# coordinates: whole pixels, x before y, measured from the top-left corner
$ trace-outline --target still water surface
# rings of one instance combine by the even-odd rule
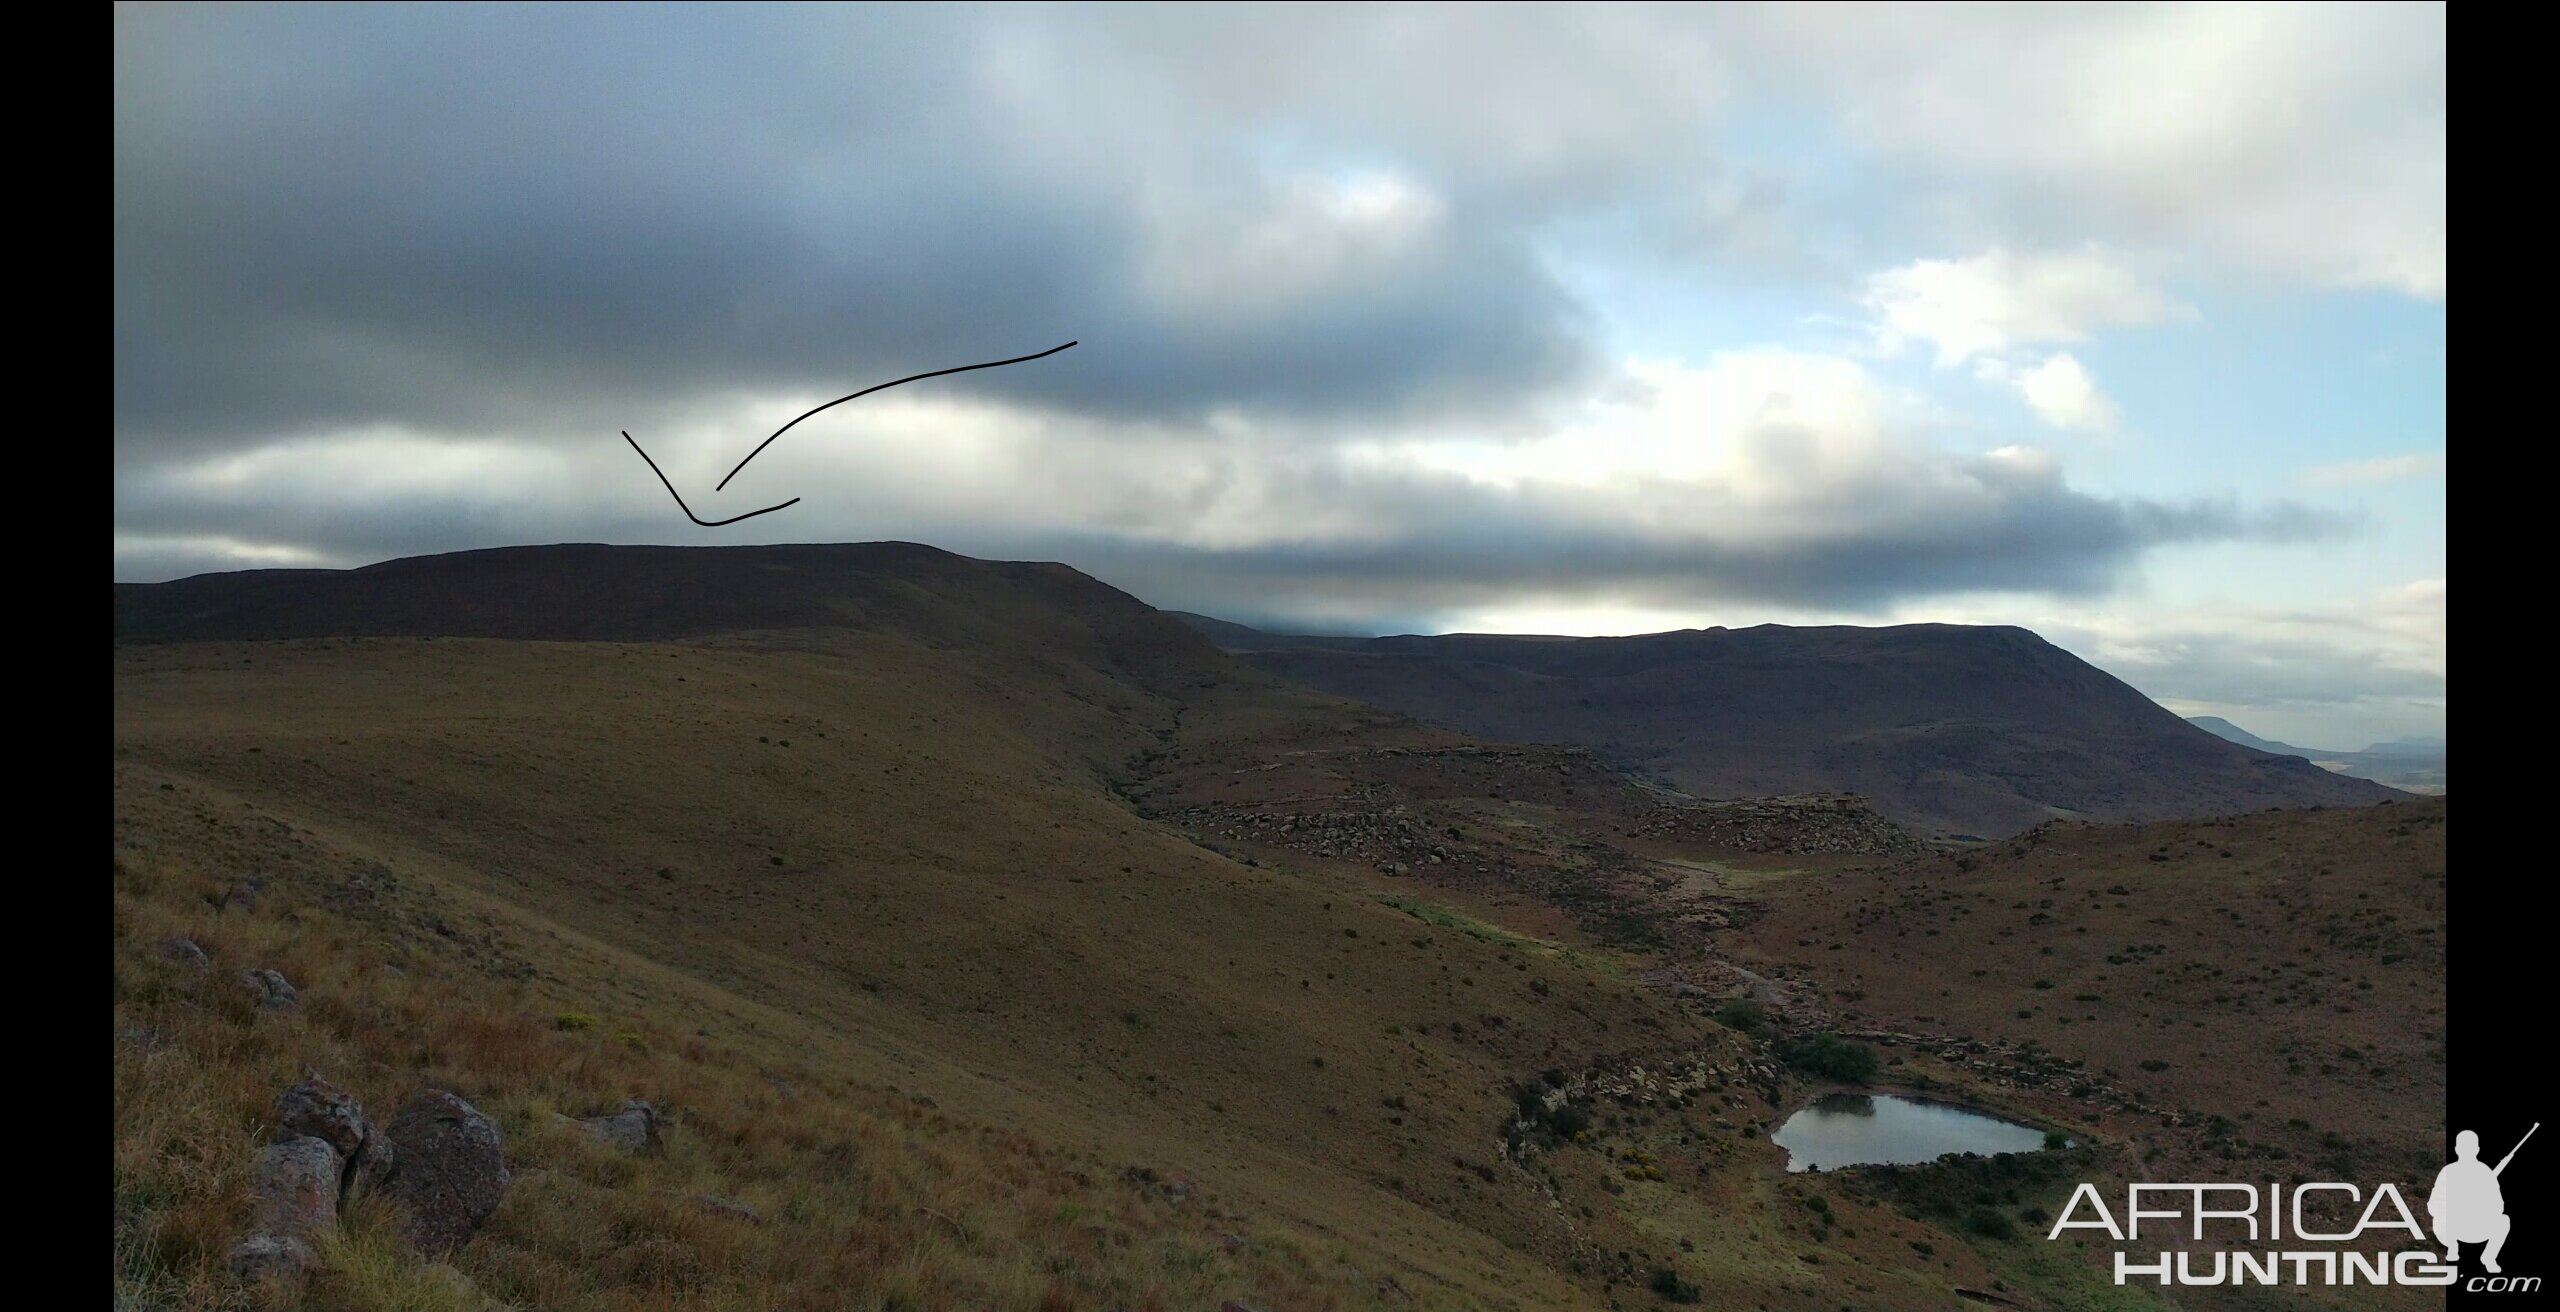
[[[1926,1163],[1948,1153],[1990,1154],[2039,1150],[2045,1146],[2044,1132],[1945,1104],[1919,1101],[1888,1094],[1837,1094],[1827,1096],[1790,1116],[1772,1136],[1772,1141],[1789,1152],[1787,1171],[1829,1170],[1858,1165]]]

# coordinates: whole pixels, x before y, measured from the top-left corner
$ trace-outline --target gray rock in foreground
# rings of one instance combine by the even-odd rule
[[[327,1141],[305,1135],[264,1148],[252,1164],[250,1185],[259,1230],[274,1237],[306,1240],[336,1229],[340,1163],[336,1152]]]
[[[432,1256],[459,1249],[498,1206],[511,1182],[497,1125],[466,1101],[448,1092],[434,1091],[421,1094],[401,1109],[384,1131],[395,1156],[385,1190],[403,1209],[407,1234],[414,1245]]]

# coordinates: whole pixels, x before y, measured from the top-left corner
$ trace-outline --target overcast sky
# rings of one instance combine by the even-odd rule
[[[1161,606],[1334,631],[1632,632],[1723,624],[1947,620],[2028,625],[2171,705],[2313,747],[2444,731],[2445,13],[2441,5],[2220,6],[1551,8],[117,8],[115,20],[115,577],[125,581],[533,542],[710,543],[914,539],[977,555],[1062,559]],[[775,427],[818,402],[909,373],[1035,352],[1075,339],[1063,355],[884,391],[801,423],[719,494],[711,486]],[[619,433],[637,437],[706,519],[802,497],[791,509],[715,530],[688,524]]]

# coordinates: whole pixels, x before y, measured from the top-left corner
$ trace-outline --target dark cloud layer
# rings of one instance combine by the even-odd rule
[[[1029,104],[1006,92],[998,30],[974,11],[348,9],[119,9],[116,20],[116,414],[120,458],[380,421],[433,429],[612,427],[642,423],[666,405],[735,391],[821,391],[1083,339],[1076,368],[986,373],[958,385],[980,394],[1112,416],[1196,416],[1213,407],[1385,419],[1419,410],[1501,409],[1589,370],[1583,313],[1507,227],[1452,210],[1429,240],[1365,265],[1336,216],[1293,210],[1232,123],[1198,121],[1183,153],[1069,69],[1051,69]],[[1317,286],[1186,297],[1186,252],[1217,250],[1220,234],[1274,213],[1295,220]]]

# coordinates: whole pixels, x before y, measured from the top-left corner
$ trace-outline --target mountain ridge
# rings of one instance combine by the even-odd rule
[[[2049,819],[2157,820],[2289,806],[2352,805],[2393,799],[2397,791],[2240,747],[2182,720],[2118,679],[2017,626],[1750,626],[1594,639],[1463,635],[1338,638],[1236,632],[1222,623],[1211,635],[1248,663],[1277,676],[1487,738],[1582,745],[1704,797],[1734,797],[1828,791],[1862,792],[1895,819],[1952,836],[2009,834]]]

